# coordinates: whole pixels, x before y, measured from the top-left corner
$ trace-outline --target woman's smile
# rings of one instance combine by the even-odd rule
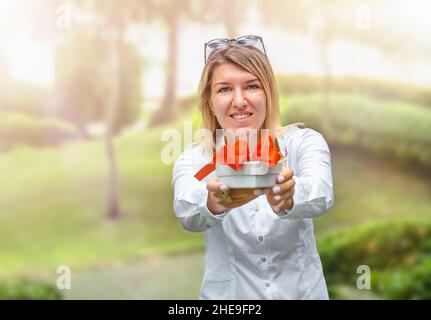
[[[243,123],[249,120],[250,120],[250,118],[253,114],[254,113],[246,112],[238,112],[231,115],[229,116],[233,118],[235,122]]]

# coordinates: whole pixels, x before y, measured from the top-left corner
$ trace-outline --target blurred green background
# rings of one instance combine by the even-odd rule
[[[203,272],[203,235],[183,231],[173,214],[171,178],[172,165],[161,162],[162,134],[172,128],[183,132],[185,121],[192,121],[195,129],[201,125],[196,96],[203,59],[203,43],[214,38],[256,34],[262,36],[278,82],[282,123],[303,122],[324,134],[333,155],[335,204],[329,214],[315,220],[317,238],[331,299],[431,299],[431,23],[427,15],[431,10],[430,1],[368,0],[319,1],[243,0],[216,1],[110,0],[67,1],[3,0],[0,7],[0,299],[197,299]],[[70,266],[72,288],[63,291],[56,287],[59,265]],[[371,273],[371,289],[360,290],[357,285],[360,265],[369,266]]]

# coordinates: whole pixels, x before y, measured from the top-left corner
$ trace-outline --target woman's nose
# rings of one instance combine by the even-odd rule
[[[246,101],[244,92],[240,89],[236,90],[235,89],[235,93],[233,102],[233,106],[238,108],[242,108],[246,106]]]

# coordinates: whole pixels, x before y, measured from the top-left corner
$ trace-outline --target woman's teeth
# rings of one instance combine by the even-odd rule
[[[249,118],[247,117],[251,116],[251,113],[248,113],[244,114],[236,114],[231,116],[235,119],[240,119],[238,120]]]

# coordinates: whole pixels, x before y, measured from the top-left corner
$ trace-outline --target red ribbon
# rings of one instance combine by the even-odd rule
[[[244,166],[244,162],[249,161],[260,161],[264,163],[269,167],[274,167],[281,158],[279,150],[275,145],[271,136],[269,135],[263,135],[259,141],[255,149],[252,154],[246,140],[237,140],[234,145],[225,145],[220,149],[218,153],[214,152],[212,161],[199,170],[194,177],[200,181],[213,171],[214,171],[216,162],[222,164],[229,165],[233,170],[237,171]]]

